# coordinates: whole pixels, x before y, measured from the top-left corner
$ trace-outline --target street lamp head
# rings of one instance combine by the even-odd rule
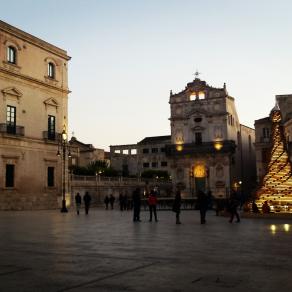
[[[58,148],[57,156],[60,156],[61,155],[59,150]]]
[[[67,141],[67,134],[65,130],[66,129],[63,129],[62,134],[62,139],[64,142]]]

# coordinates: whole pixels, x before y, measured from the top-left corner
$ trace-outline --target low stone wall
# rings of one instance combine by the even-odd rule
[[[6,192],[0,195],[0,210],[13,210],[17,211],[22,210],[44,210],[55,209],[59,207],[57,194],[53,193],[30,194],[19,194],[21,193],[10,191],[12,192]]]
[[[171,197],[172,193],[172,184],[170,181],[154,180],[146,180],[127,178],[113,178],[81,176],[73,176],[71,182],[70,192],[71,196],[70,201],[74,204],[74,197],[78,191],[82,197],[87,190],[92,198],[92,205],[102,205],[104,201],[104,196],[112,194],[116,199],[115,203],[118,204],[119,193],[127,194],[128,197],[131,198],[133,192],[138,186],[141,190],[142,194],[148,192],[152,189],[157,188],[161,197]]]

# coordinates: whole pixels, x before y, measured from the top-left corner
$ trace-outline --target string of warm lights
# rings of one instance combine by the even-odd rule
[[[278,212],[292,212],[292,188],[291,165],[287,152],[285,145],[285,138],[281,124],[281,114],[279,110],[275,110],[271,113],[272,125],[272,147],[270,155],[270,161],[269,161],[267,173],[263,179],[262,185],[257,194],[258,200],[257,198],[256,204],[260,210],[266,200],[271,209],[271,211]]]

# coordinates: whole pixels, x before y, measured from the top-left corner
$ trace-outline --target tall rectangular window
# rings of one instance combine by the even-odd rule
[[[263,137],[265,138],[269,138],[270,136],[270,132],[269,128],[263,128]]]
[[[47,183],[48,187],[54,187],[54,167],[48,167],[47,172]]]
[[[153,148],[151,149],[152,153],[158,153],[158,148]]]
[[[52,78],[53,80],[55,77],[55,68],[54,64],[50,62],[49,64],[48,62],[48,77]]]
[[[199,145],[200,144],[202,144],[202,133],[200,132],[196,132],[195,135],[195,143]]]
[[[14,47],[10,46],[8,47],[7,48],[7,61],[12,64],[16,64],[16,49]]]
[[[55,140],[55,116],[49,115],[48,118],[48,139],[51,140]]]
[[[16,107],[8,105],[7,106],[6,122],[7,128],[7,133],[14,134],[16,134]]]
[[[14,187],[14,167],[16,167],[12,164],[6,164],[6,175],[5,186],[8,187]]]

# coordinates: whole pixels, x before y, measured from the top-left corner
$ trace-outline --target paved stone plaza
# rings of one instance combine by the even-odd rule
[[[165,291],[169,292],[188,291],[257,291],[292,291],[292,219],[243,219],[241,223],[230,224],[227,217],[216,217],[212,211],[208,212],[206,225],[199,224],[199,213],[195,211],[182,211],[182,225],[175,225],[174,213],[167,211],[159,211],[159,223],[148,222],[148,212],[142,212],[142,223],[132,223],[132,212],[108,211],[93,208],[87,217],[83,211],[79,217],[72,210],[67,214],[62,214],[58,211],[0,212],[1,256],[0,271],[1,291],[132,291]]]

